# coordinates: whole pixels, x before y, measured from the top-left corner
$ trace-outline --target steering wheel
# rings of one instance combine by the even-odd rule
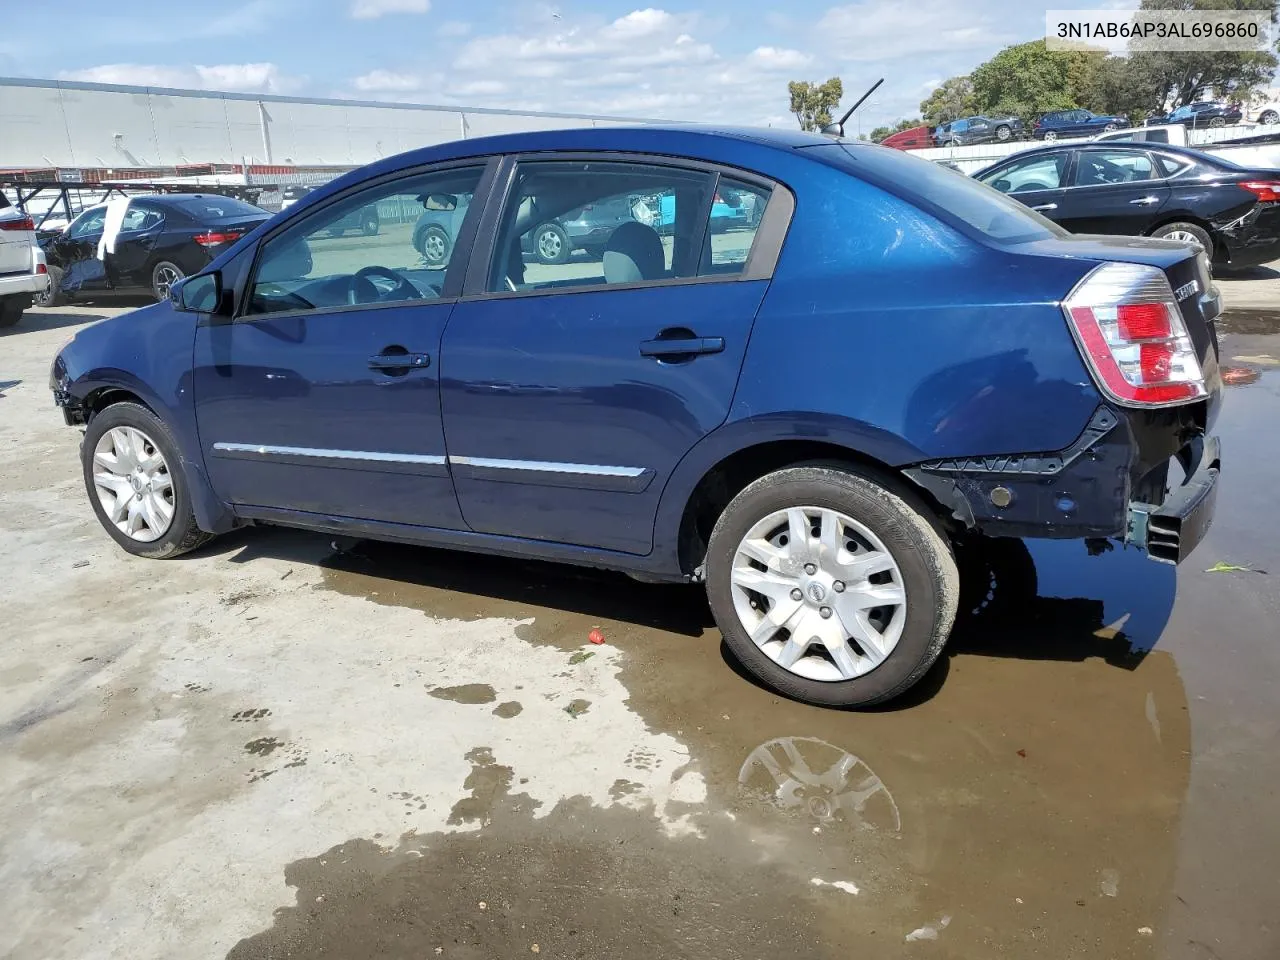
[[[372,265],[361,269],[351,276],[348,282],[347,295],[348,304],[355,305],[377,302],[391,295],[396,300],[423,299],[421,292],[406,278],[392,269],[376,265]],[[384,295],[369,278],[373,276],[380,276],[393,282],[393,288]]]

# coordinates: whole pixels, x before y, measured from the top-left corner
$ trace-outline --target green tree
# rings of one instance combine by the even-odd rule
[[[843,94],[842,82],[839,77],[832,77],[820,85],[809,81],[791,81],[788,85],[790,97],[790,110],[796,117],[802,130],[809,131],[818,131],[833,121],[832,111],[838,106]]]
[[[973,82],[967,75],[947,79],[938,87],[919,106],[924,121],[933,126],[970,115],[975,113]]]
[[[1090,89],[1095,74],[1104,58],[1101,53],[1088,51],[1056,51],[1047,49],[1045,40],[1041,39],[1005,48],[973,71],[972,76],[974,103],[979,113],[1011,114],[1028,121],[1045,112],[1076,107],[1086,90]]]

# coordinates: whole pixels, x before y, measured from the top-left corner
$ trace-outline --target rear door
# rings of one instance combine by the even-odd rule
[[[1129,235],[1142,235],[1155,223],[1170,197],[1170,188],[1150,153],[1138,148],[1117,146],[1113,148],[1078,150],[1069,187],[1055,201],[1058,205],[1054,218],[1071,232]]]
[[[150,267],[152,254],[165,224],[165,212],[157,205],[134,199],[130,204],[116,239],[114,252],[105,255],[105,266],[109,282],[113,288],[151,287]]]
[[[442,405],[451,470],[463,516],[474,531],[644,554],[650,550],[658,498],[672,470],[695,443],[725,421],[756,312],[765,293],[794,203],[789,192],[764,180],[671,159],[584,156],[554,159],[531,158],[510,168],[504,202],[487,210],[480,232],[492,238],[490,263],[474,256],[466,293],[450,320],[442,347]],[[541,264],[521,254],[522,239],[548,218],[602,198],[619,196],[645,197],[640,220],[618,226],[599,262],[577,258],[565,264]],[[708,222],[718,188],[753,194],[764,215],[758,226],[742,225],[712,236]]]

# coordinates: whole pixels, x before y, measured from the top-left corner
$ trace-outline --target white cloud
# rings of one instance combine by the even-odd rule
[[[423,14],[429,12],[431,5],[430,0],[354,0],[351,7],[351,16],[355,19],[374,19],[391,14]]]
[[[814,56],[794,49],[777,48],[769,46],[761,46],[752,51],[748,56],[748,61],[755,65],[768,69],[788,70],[804,68],[814,61]]]
[[[649,36],[661,31],[673,21],[672,15],[665,11],[652,8],[637,10],[617,19],[610,24],[606,31],[609,35],[625,38],[637,38]]]
[[[421,89],[423,85],[422,79],[418,74],[398,73],[379,69],[354,78],[353,83],[356,89],[363,92],[411,92]]]
[[[276,65],[271,63],[177,66],[134,64],[106,64],[79,70],[64,71],[59,74],[60,79],[113,84],[200,89],[232,92],[285,93],[294,92],[304,83],[303,78],[283,76]]]

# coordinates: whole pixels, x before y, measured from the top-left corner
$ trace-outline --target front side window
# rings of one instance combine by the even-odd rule
[[[106,207],[98,207],[85,212],[68,228],[68,236],[73,239],[85,238],[103,232],[106,213]]]
[[[245,313],[256,314],[430,300],[440,298],[446,270],[454,256],[464,255],[456,246],[460,229],[484,167],[463,167],[407,177],[364,190],[312,212],[262,245]]]
[[[1136,150],[1089,150],[1080,153],[1074,178],[1074,186],[1093,186],[1150,180],[1157,176],[1150,155]]]
[[[1013,194],[1038,190],[1058,189],[1063,186],[1063,177],[1066,169],[1068,154],[1065,152],[1046,156],[1037,156],[1014,162],[990,173],[982,175],[979,179],[1002,193]]]
[[[715,180],[714,174],[654,164],[582,161],[535,161],[521,164],[503,213],[488,286],[490,292],[524,292],[671,280],[698,276],[702,247],[697,244],[708,233],[705,219]],[[745,206],[731,207],[721,198],[726,226]],[[718,245],[712,237],[711,261]]]

